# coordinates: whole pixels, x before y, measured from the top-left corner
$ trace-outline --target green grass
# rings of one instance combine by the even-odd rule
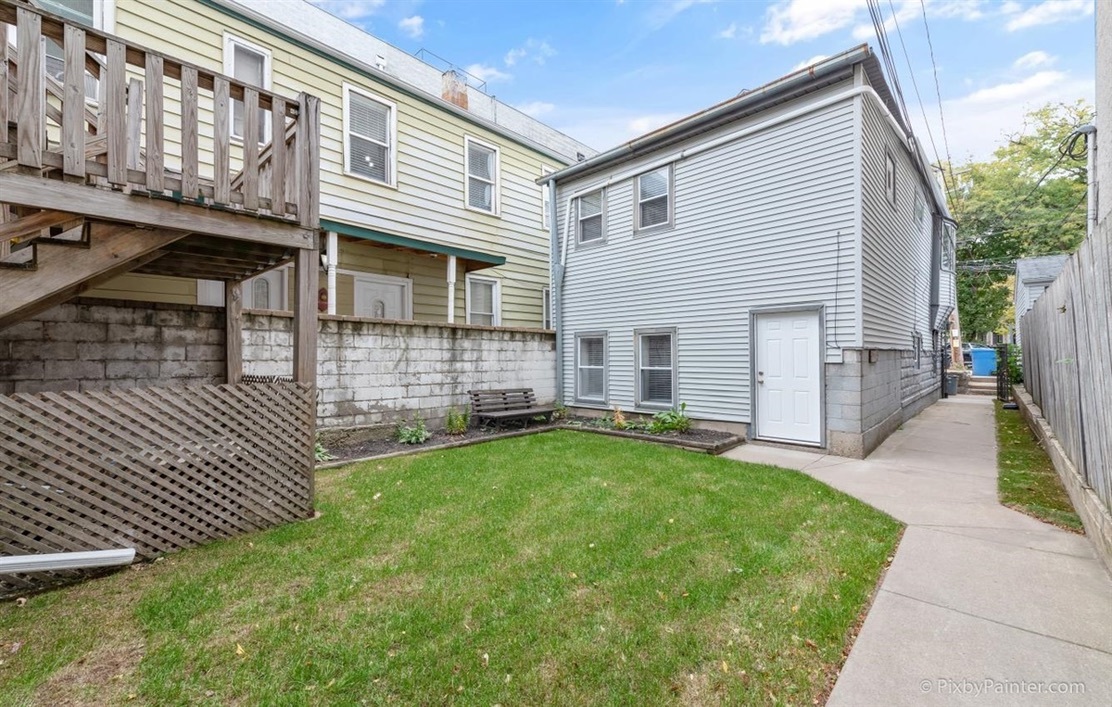
[[[1005,410],[998,400],[995,405],[998,452],[998,486],[1001,503],[1043,521],[1074,532],[1083,532],[1083,526],[1049,457],[1018,410]]]
[[[810,703],[824,695],[902,528],[896,521],[797,472],[740,463],[639,442],[566,431],[555,432],[351,466],[318,474],[319,519],[197,548],[75,587],[31,597],[25,606],[0,605],[0,703],[259,704],[713,704]]]

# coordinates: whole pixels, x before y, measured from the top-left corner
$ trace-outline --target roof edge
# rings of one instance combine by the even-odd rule
[[[439,254],[455,256],[493,266],[500,266],[506,263],[506,257],[408,237],[390,234],[364,227],[322,218],[320,222],[320,229],[355,238],[390,245],[400,246]]]

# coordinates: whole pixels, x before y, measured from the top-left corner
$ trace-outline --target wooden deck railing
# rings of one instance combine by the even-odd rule
[[[290,99],[43,12],[5,0],[0,2],[0,159],[16,160],[21,167],[59,173],[67,180],[178,199],[192,203],[266,215],[316,228],[319,210],[319,100],[305,93]],[[61,46],[62,77],[47,75],[44,38]],[[243,102],[242,137],[232,137],[234,102]],[[87,100],[87,76],[99,84],[95,103]],[[17,42],[13,48],[5,41],[9,25],[15,25]],[[285,149],[272,150],[268,135],[278,136]]]

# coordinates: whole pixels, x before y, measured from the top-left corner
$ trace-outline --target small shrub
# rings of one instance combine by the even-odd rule
[[[650,432],[657,434],[669,432],[687,433],[691,428],[691,420],[685,413],[686,403],[681,403],[678,409],[674,408],[670,410],[657,413],[653,418],[650,427]]]
[[[1010,381],[1013,384],[1023,383],[1022,352],[1020,346],[1012,344],[1008,346],[1007,363]]]
[[[568,408],[560,403],[555,404],[555,410],[552,416],[552,420],[562,420],[568,418]]]
[[[316,441],[314,451],[316,462],[325,462],[333,460],[337,457],[333,456],[329,452],[320,441]]]
[[[448,434],[457,436],[465,433],[469,427],[470,421],[470,411],[457,412],[454,408],[448,411],[446,423],[446,430]]]
[[[611,419],[614,430],[624,430],[627,426],[627,421],[625,416],[620,407],[615,407]]]
[[[423,443],[431,437],[431,433],[427,429],[424,420],[420,415],[417,415],[412,426],[404,420],[398,424],[395,437],[397,441],[403,444],[414,445]]]

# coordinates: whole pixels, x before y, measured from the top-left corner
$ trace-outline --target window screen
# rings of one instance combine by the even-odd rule
[[[469,292],[468,303],[468,323],[473,324],[495,326],[496,322],[495,283],[492,281],[473,279],[468,281]]]
[[[582,243],[601,240],[603,236],[603,214],[604,192],[601,190],[578,198],[578,241]]]
[[[578,366],[577,377],[577,398],[588,400],[605,400],[605,361],[606,347],[605,336],[579,336]]]
[[[638,179],[638,222],[639,228],[647,228],[667,224],[671,219],[670,166],[639,176]]]
[[[639,336],[639,403],[673,406],[674,376],[673,353],[673,335],[669,333],[643,334]]]

